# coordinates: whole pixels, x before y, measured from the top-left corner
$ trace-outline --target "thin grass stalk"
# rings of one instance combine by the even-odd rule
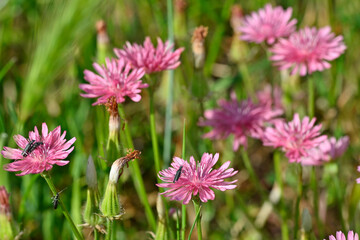
[[[180,237],[180,230],[181,226],[180,225],[180,221],[178,211],[178,209],[176,209],[176,217],[177,215],[176,222],[176,239],[178,240],[182,239]]]
[[[70,215],[65,206],[60,198],[59,198],[58,202],[66,219],[69,223],[72,230],[75,236],[78,240],[82,240],[84,239],[82,235],[77,228],[74,223]],[[47,173],[42,173],[41,175],[46,181],[48,185],[54,196],[56,196],[57,192],[57,191],[50,177]]]
[[[186,220],[186,205],[182,204],[182,208],[181,223],[181,239],[185,239]],[[185,146],[186,140],[185,142],[186,136],[186,122],[184,118],[183,133],[182,150],[182,159],[185,159]]]
[[[284,188],[283,189],[282,172],[280,162],[280,153],[279,151],[275,151],[273,157],[275,173],[276,181],[279,187],[281,192],[279,204],[280,205],[281,225],[282,240],[289,240],[289,231],[287,223],[286,211],[287,211],[284,204],[283,196]]]
[[[318,228],[320,236],[323,236],[324,234],[324,228],[319,216],[319,204],[318,197],[319,199],[318,185],[316,175],[316,170],[314,166],[312,166],[311,170],[311,174],[310,183],[313,193],[313,201],[315,217],[316,224]]]
[[[163,153],[164,167],[168,167],[170,163],[171,143],[172,120],[172,114],[173,96],[174,74],[174,70],[169,70],[168,73],[168,81],[169,81],[167,94],[168,94],[167,98],[166,109],[165,119],[164,140],[164,148]],[[175,42],[174,41],[173,18],[173,0],[167,0],[167,11],[168,33],[168,41],[171,43]]]
[[[309,77],[308,80],[308,114],[310,118],[313,118],[314,116],[314,103],[315,99],[314,88],[314,81],[313,77]]]
[[[196,212],[196,216],[192,226],[189,233],[188,240],[192,239],[191,238],[192,233],[196,223],[197,226],[198,240],[202,240],[201,222],[201,210],[202,204],[201,206],[200,200],[193,200],[195,212]]]
[[[156,221],[153,213],[149,204],[145,188],[140,169],[137,161],[132,161],[130,164],[131,176],[133,180],[135,187],[136,190],[143,205],[145,209],[146,216],[149,224],[154,232],[155,230],[156,232]],[[134,149],[134,147],[131,135],[128,126],[128,124],[125,124],[124,128],[127,148]],[[122,105],[120,103],[119,105],[119,112],[120,116],[122,119],[126,119],[124,110]]]
[[[302,172],[302,165],[300,164],[298,164],[298,173],[299,171],[298,178],[297,196],[295,208],[295,213],[294,228],[293,239],[297,239],[297,233],[299,229],[299,225],[300,209],[300,203],[302,196],[303,191]]]
[[[155,166],[156,176],[160,171],[160,160],[158,142],[156,132],[155,112],[154,107],[154,93],[151,85],[148,89],[149,89],[150,107],[150,127],[152,143],[153,151]],[[158,179],[157,177],[158,181],[160,181],[159,177]]]
[[[241,155],[246,169],[250,176],[250,178],[253,183],[257,189],[259,189],[262,199],[262,200],[266,200],[267,198],[265,191],[262,186],[259,180],[255,174],[255,172],[252,166],[249,158],[247,152],[243,146],[241,146],[240,151],[241,151]]]

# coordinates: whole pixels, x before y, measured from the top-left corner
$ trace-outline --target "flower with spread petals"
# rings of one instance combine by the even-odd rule
[[[84,79],[90,83],[88,84],[80,84],[79,88],[86,92],[79,94],[83,97],[90,98],[98,98],[96,102],[91,105],[105,104],[110,97],[115,97],[117,103],[121,103],[125,101],[125,97],[128,96],[133,101],[138,103],[141,99],[141,88],[145,88],[149,85],[142,83],[141,79],[145,73],[143,68],[133,69],[131,64],[122,59],[111,59],[106,58],[106,65],[100,65],[96,63],[93,64],[94,69],[97,71],[98,75],[88,70],[84,70]]]
[[[164,44],[161,39],[157,38],[158,46],[155,48],[150,39],[150,37],[146,37],[143,46],[136,44],[131,44],[127,41],[123,49],[114,49],[115,54],[120,58],[123,58],[130,62],[134,68],[144,68],[146,73],[148,74],[165,70],[176,69],[180,64],[179,58],[181,53],[183,52],[184,48],[180,48],[174,51],[172,50],[173,46],[168,40]]]
[[[340,231],[337,231],[336,233],[336,237],[332,235],[330,237],[329,235],[329,240],[359,240],[359,238],[358,234],[353,232],[354,231],[349,231],[348,234],[347,239],[345,235],[345,234]],[[324,240],[326,240],[325,238]]]
[[[360,183],[360,178],[357,178],[356,181],[359,185]],[[358,172],[360,172],[360,166],[358,166],[357,169]]]
[[[307,157],[309,153],[308,154],[308,150],[313,148],[319,146],[319,144],[327,139],[327,136],[323,135],[320,135],[321,124],[314,126],[316,119],[314,118],[310,121],[309,117],[305,117],[301,121],[298,114],[294,114],[294,119],[288,123],[279,121],[275,123],[274,127],[269,127],[265,129],[263,140],[263,144],[266,146],[273,146],[274,148],[281,147],[285,154],[288,158],[290,162],[300,162],[302,157]]]
[[[304,165],[320,165],[331,160],[331,159],[335,159],[343,155],[343,154],[346,150],[349,144],[349,138],[350,137],[346,136],[341,138],[337,141],[335,137],[332,137],[319,144],[319,146],[308,150],[308,156],[306,157],[302,157],[301,160],[301,164]]]
[[[41,135],[36,126],[33,131],[29,131],[29,140],[20,135],[15,135],[14,139],[16,143],[21,149],[6,147],[4,149],[1,153],[4,158],[13,159],[14,161],[4,166],[4,170],[13,172],[22,171],[16,176],[21,176],[29,174],[37,174],[52,169],[54,164],[61,166],[68,165],[69,161],[63,161],[75,148],[71,145],[75,142],[76,138],[74,137],[68,141],[65,140],[66,130],[62,134],[60,125],[52,131],[49,132],[46,123],[43,123]],[[31,145],[36,147],[30,151],[26,151]],[[24,154],[25,151],[28,154]]]
[[[319,29],[306,27],[292,34],[286,39],[281,39],[269,50],[274,54],[271,58],[275,65],[279,67],[280,70],[292,68],[291,74],[299,73],[301,76],[305,76],[306,74],[310,74],[316,71],[322,71],[331,67],[329,62],[337,58],[345,51],[346,47],[343,41],[343,36],[336,36],[331,31],[330,27],[324,27]]]
[[[292,13],[292,7],[285,10],[280,6],[273,8],[271,4],[267,4],[263,9],[261,9],[257,12],[253,12],[250,16],[246,16],[242,26],[239,28],[242,33],[241,39],[249,42],[253,42],[260,43],[265,41],[269,44],[273,44],[277,38],[282,37],[286,37],[295,31],[295,26],[298,21],[294,19],[290,20]]]
[[[233,184],[237,181],[225,182],[224,180],[235,175],[239,171],[234,171],[233,167],[228,169],[230,162],[229,160],[218,169],[212,169],[218,160],[219,154],[217,153],[213,156],[212,154],[204,153],[201,159],[201,162],[197,164],[192,155],[190,158],[190,163],[180,158],[176,157],[175,156],[169,168],[159,172],[159,178],[166,183],[158,183],[157,187],[170,188],[161,194],[170,198],[170,200],[182,201],[184,204],[188,204],[193,196],[199,195],[199,197],[202,202],[206,202],[215,198],[215,194],[211,188],[217,189],[223,191],[230,189],[233,189],[237,186]]]
[[[233,92],[230,101],[227,101],[223,99],[218,101],[219,108],[205,111],[204,115],[205,119],[201,119],[199,123],[200,126],[209,126],[213,128],[210,132],[206,133],[203,137],[213,139],[222,139],[227,138],[230,134],[234,134],[234,139],[233,148],[235,152],[238,149],[240,145],[247,147],[247,136],[259,139],[262,138],[263,132],[266,124],[275,122],[277,117],[283,113],[283,109],[274,109],[272,106],[272,102],[268,102],[269,104],[262,103],[261,100],[258,105],[254,103],[249,99],[239,102]]]

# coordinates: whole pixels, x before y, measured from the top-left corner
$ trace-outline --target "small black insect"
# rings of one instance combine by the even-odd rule
[[[35,142],[35,140],[31,140],[25,147],[22,152],[21,155],[24,157],[28,156],[31,152],[32,152],[39,146],[43,144],[43,142]]]
[[[59,201],[59,197],[60,193],[64,191],[66,188],[65,188],[59,192],[58,191],[56,195],[52,197],[53,208],[56,209],[57,209],[57,208]]]
[[[174,178],[173,183],[176,183],[174,182],[178,181],[179,177],[180,178],[182,171],[183,166],[180,166],[180,167],[177,171]]]

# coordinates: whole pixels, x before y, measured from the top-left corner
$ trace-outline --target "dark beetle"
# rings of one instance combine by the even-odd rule
[[[28,143],[23,150],[21,154],[24,158],[25,157],[30,153],[29,151],[35,141],[36,140],[32,140],[28,142]]]
[[[177,171],[174,178],[173,183],[176,183],[174,182],[178,181],[179,177],[180,178],[182,171],[183,166],[180,166],[180,167]]]
[[[59,196],[61,192],[62,192],[67,188],[65,188],[59,192],[58,191],[56,195],[52,197],[53,208],[56,209],[57,209],[58,204],[59,200]]]

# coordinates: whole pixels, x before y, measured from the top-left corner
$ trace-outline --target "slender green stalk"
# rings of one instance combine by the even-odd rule
[[[108,240],[112,240],[113,238],[113,232],[114,222],[108,218],[107,221],[107,231],[106,238],[104,239]]]
[[[300,206],[300,202],[302,197],[303,190],[302,173],[302,165],[300,164],[298,164],[299,170],[298,180],[297,195],[296,203],[295,208],[295,218],[294,223],[295,221],[294,228],[293,239],[297,239],[297,234],[299,227]]]
[[[185,239],[186,220],[186,205],[182,204],[182,208],[181,223],[181,239]],[[185,151],[186,127],[186,122],[184,118],[183,133],[182,151],[182,159],[185,159]]]
[[[286,222],[287,218],[286,215],[286,211],[287,211],[284,205],[283,196],[283,190],[282,172],[280,162],[280,153],[279,151],[275,151],[273,156],[275,173],[276,181],[280,188],[281,193],[280,198],[280,203],[279,201],[280,206],[281,224],[281,226],[282,240],[289,240],[289,233],[288,226]]]
[[[202,204],[201,206],[200,200],[193,200],[195,212],[197,213],[194,221],[190,231],[189,233],[188,240],[192,239],[191,238],[192,233],[196,223],[197,226],[198,240],[202,240],[201,222],[201,210]]]
[[[314,81],[313,77],[309,77],[308,80],[308,114],[310,118],[313,118],[314,116],[314,103],[315,99],[314,88]]]
[[[247,65],[243,62],[242,61],[239,65],[239,69],[242,76],[242,78],[244,82],[245,88],[247,92],[248,96],[249,97],[253,98],[255,95],[254,87],[253,85],[253,81],[250,76]]]
[[[160,163],[159,150],[157,137],[156,132],[155,112],[154,107],[154,93],[152,89],[152,86],[151,86],[147,89],[149,89],[150,105],[150,127],[152,143],[154,159],[155,163],[155,167],[156,175],[159,173],[160,169]],[[160,181],[159,177],[158,179],[157,177],[158,181]]]
[[[156,221],[153,213],[149,204],[145,188],[140,169],[137,161],[133,161],[129,164],[130,166],[131,176],[133,180],[135,187],[136,190],[143,205],[144,206],[147,219],[153,231],[157,230],[156,229]],[[126,147],[132,149],[134,149],[134,147],[131,135],[127,124],[125,124],[124,128],[127,144],[126,142]],[[120,116],[122,119],[126,119],[124,110],[122,105],[120,103],[119,105],[119,112]]]
[[[60,197],[58,201],[58,202],[66,219],[69,223],[72,230],[75,236],[78,240],[82,240],[84,239],[82,235],[78,230],[73,221],[70,215],[62,201]],[[47,173],[42,173],[41,175],[46,181],[50,189],[54,195],[55,197],[57,193],[57,191],[50,177]]]
[[[165,167],[169,166],[170,162],[171,145],[172,117],[173,94],[174,76],[174,70],[170,70],[168,71],[169,75],[169,81],[167,95],[168,93],[166,107],[164,138],[164,146],[163,155],[164,163]],[[167,11],[168,33],[168,39],[170,43],[174,42],[173,19],[173,5],[172,0],[167,0]]]
[[[267,197],[265,191],[262,186],[259,180],[255,174],[254,170],[251,164],[246,150],[241,145],[241,150],[240,148],[242,158],[247,171],[249,173],[251,181],[252,181],[256,188],[260,190],[260,193],[263,200],[267,199]]]
[[[320,236],[323,236],[324,234],[324,228],[319,216],[319,203],[318,199],[319,197],[318,188],[318,184],[316,176],[316,170],[314,166],[313,166],[311,170],[311,173],[310,184],[313,191],[313,201],[315,217],[316,224],[319,230]]]
[[[180,240],[180,221],[177,207],[176,209],[176,217],[177,215],[176,222],[176,239],[179,240]]]
[[[94,240],[99,240],[100,239],[99,235],[100,235],[97,230],[95,227],[93,231],[94,231]]]

